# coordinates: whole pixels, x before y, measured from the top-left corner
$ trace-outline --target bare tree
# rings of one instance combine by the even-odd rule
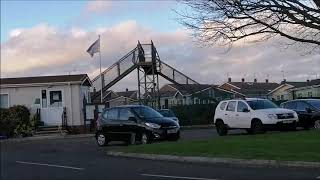
[[[230,46],[235,42],[244,39],[247,41],[262,41],[279,36],[287,38],[294,44],[299,43],[303,43],[308,45],[309,50],[320,47],[320,0],[182,0],[181,3],[187,5],[186,11],[180,11],[176,12],[181,16],[180,23],[194,31],[194,36],[202,42],[211,45],[217,43]]]

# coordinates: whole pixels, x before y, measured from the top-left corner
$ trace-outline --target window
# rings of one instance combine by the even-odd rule
[[[281,95],[281,100],[284,100],[284,95]]]
[[[9,108],[9,95],[7,94],[1,94],[0,97],[0,108]]]
[[[223,110],[224,110],[227,103],[228,102],[223,102],[222,104],[221,102],[220,109]]]
[[[41,93],[42,104],[42,108],[47,108],[47,97],[46,90],[42,90]]]
[[[290,103],[285,103],[284,106],[284,108],[289,109],[296,109],[296,102],[288,102]]]
[[[312,97],[312,92],[308,92],[308,97]]]
[[[249,100],[251,101],[247,101],[247,102],[252,109],[255,110],[264,109],[277,108],[279,107],[272,102],[268,100]]]
[[[309,108],[309,105],[303,102],[297,102],[297,110],[300,111],[306,111],[306,108]]]
[[[111,109],[108,111],[108,115],[107,118],[111,120],[117,120],[118,118],[118,109]]]
[[[36,98],[34,104],[40,104],[40,98]]]
[[[127,121],[129,118],[130,117],[134,117],[134,116],[128,109],[122,108],[121,110],[120,108],[119,115],[119,120]]]
[[[302,97],[302,93],[299,93],[298,96],[300,99]]]
[[[108,112],[110,111],[105,111],[102,116],[103,116],[104,119],[108,119]]]
[[[236,101],[230,101],[228,104],[228,105],[226,110],[229,111],[235,111]]]
[[[277,98],[278,102],[280,100],[280,96],[278,94]]]
[[[239,100],[237,108],[237,112],[244,112],[244,109],[248,109],[248,107],[244,102],[240,101]]]
[[[60,91],[50,91],[50,107],[62,107],[62,92]]]

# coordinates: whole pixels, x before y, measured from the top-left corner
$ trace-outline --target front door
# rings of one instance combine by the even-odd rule
[[[251,126],[251,112],[246,111],[249,109],[247,105],[243,102],[242,101],[238,101],[236,116],[235,122],[235,126],[241,128],[250,128]]]
[[[61,125],[62,123],[62,116],[64,104],[63,90],[59,89],[54,89],[50,90],[46,89],[42,89],[41,92],[41,111],[40,115],[41,117],[41,121],[43,121],[45,126],[54,126]]]

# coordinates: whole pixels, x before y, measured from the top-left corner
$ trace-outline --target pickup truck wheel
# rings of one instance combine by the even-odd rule
[[[216,122],[216,127],[217,133],[221,136],[227,135],[228,131],[228,130],[223,122],[224,121],[219,120],[221,121]]]
[[[262,122],[259,120],[254,120],[251,124],[251,130],[252,134],[260,134],[265,132]]]
[[[315,120],[314,125],[314,129],[320,130],[320,120]]]

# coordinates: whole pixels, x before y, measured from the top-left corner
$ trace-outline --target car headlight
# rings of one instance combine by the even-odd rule
[[[268,118],[273,119],[278,119],[276,114],[268,114]]]
[[[298,116],[296,112],[293,113],[293,114],[295,118],[298,118]]]
[[[146,126],[156,129],[159,129],[161,126],[157,124],[153,123],[145,123]]]

